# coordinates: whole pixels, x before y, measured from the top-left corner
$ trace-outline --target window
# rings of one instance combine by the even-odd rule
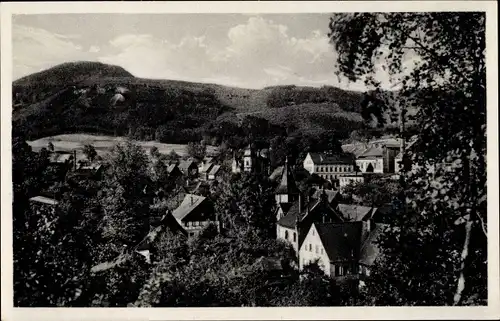
[[[315,253],[318,254],[319,252],[319,248],[317,244],[315,247]]]
[[[285,239],[288,240],[289,236],[288,230],[287,232],[285,229]]]
[[[293,242],[296,242],[296,234],[294,231],[293,236]]]
[[[190,235],[188,236],[192,237],[196,234],[193,232],[192,232],[188,234]]]
[[[315,230],[313,229],[312,231],[312,235],[315,236]]]
[[[309,244],[309,251],[312,252],[312,244]]]

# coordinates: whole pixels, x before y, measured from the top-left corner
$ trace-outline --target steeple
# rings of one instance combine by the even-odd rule
[[[286,203],[291,202],[295,200],[299,193],[299,189],[298,189],[289,164],[288,162],[288,158],[286,157],[280,182],[275,192],[276,196],[277,203]]]

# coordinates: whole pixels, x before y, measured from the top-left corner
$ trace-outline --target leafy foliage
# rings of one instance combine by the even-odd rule
[[[401,122],[402,136],[406,138],[405,122],[408,105],[418,110],[413,117],[417,130],[416,141],[405,153],[413,162],[413,168],[404,168],[401,175],[403,212],[394,223],[381,244],[386,259],[376,262],[372,279],[367,284],[367,303],[379,305],[403,305],[484,304],[486,299],[486,164],[485,44],[485,13],[444,13],[379,13],[337,14],[332,17],[330,36],[338,52],[339,72],[353,80],[362,79],[375,88],[381,87],[373,76],[379,68],[377,63],[383,60],[398,89],[398,94],[386,99],[375,93],[376,101],[366,110],[367,114],[378,116],[381,110],[390,110]],[[404,71],[403,62],[409,53],[419,58],[412,71]],[[466,222],[455,226],[456,219]]]

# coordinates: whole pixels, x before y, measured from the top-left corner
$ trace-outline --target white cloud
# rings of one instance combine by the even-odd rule
[[[95,43],[86,50],[71,41],[78,36],[64,36],[50,33],[44,30],[14,25],[14,61],[16,74],[20,76],[67,61],[82,60],[95,60],[121,66],[136,76],[147,78],[177,79],[198,82],[213,82],[229,85],[252,88],[283,84],[311,85],[315,86],[330,85],[360,89],[364,85],[341,83],[335,74],[336,54],[327,36],[318,30],[312,30],[309,35],[301,37],[291,36],[287,26],[259,16],[249,16],[246,22],[228,29],[223,39],[212,39],[205,37],[186,36],[175,43],[146,34],[123,34],[105,43]]]
[[[335,64],[335,53],[326,36],[316,29],[306,38],[296,38],[289,35],[287,26],[275,23],[258,16],[250,16],[246,23],[232,27],[227,31],[226,45],[218,48],[211,45],[210,39],[203,37],[185,37],[177,43],[172,43],[146,35],[121,35],[109,43],[120,52],[100,57],[101,61],[120,65],[137,75],[143,77],[167,78],[176,76],[180,79],[196,81],[225,80],[223,83],[257,88],[270,85],[294,83],[298,81],[302,84],[318,85],[318,83],[336,84],[338,79],[334,76]]]
[[[101,51],[99,50],[101,50],[99,46],[96,46],[94,45],[90,47],[88,51],[91,53],[97,53]]]
[[[51,33],[43,29],[29,27],[21,25],[13,25],[12,35],[13,53],[13,80],[31,73],[37,72],[63,62],[81,60],[86,58],[81,46],[69,40],[77,37],[74,36],[65,36]]]

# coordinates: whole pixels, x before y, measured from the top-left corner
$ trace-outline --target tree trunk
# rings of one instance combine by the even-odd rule
[[[462,297],[462,293],[465,287],[465,276],[464,272],[465,266],[465,262],[468,256],[470,239],[471,235],[472,223],[469,218],[466,222],[465,227],[465,232],[466,232],[464,244],[461,257],[462,261],[461,264],[461,268],[460,275],[458,280],[457,289],[455,293],[453,305],[458,305],[460,302]]]

